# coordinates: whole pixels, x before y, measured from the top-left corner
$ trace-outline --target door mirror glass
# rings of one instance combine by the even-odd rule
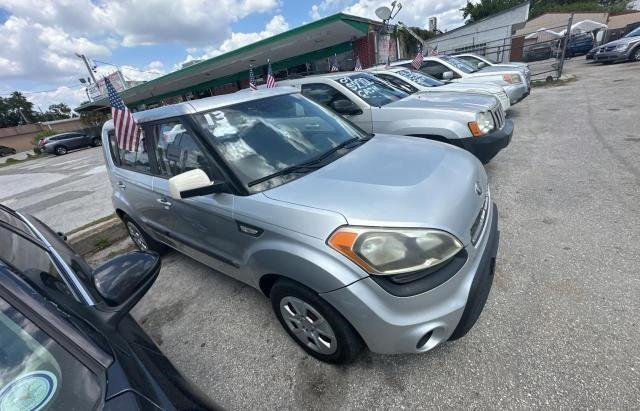
[[[200,169],[194,169],[189,171],[179,174],[169,179],[169,193],[172,198],[178,200],[198,196],[222,192],[226,190],[226,185],[223,183],[215,183],[211,181],[205,172]]]
[[[93,270],[93,281],[96,291],[105,301],[109,307],[116,308],[119,313],[126,313],[138,302],[154,282],[160,270],[160,259],[158,254],[139,251],[134,251],[112,259]]]
[[[442,79],[445,80],[452,80],[454,77],[454,73],[451,71],[447,71],[442,74]]]
[[[477,65],[478,69],[481,69],[487,66],[488,65],[484,62],[479,62]]]
[[[337,99],[331,103],[331,107],[340,114],[345,115],[356,115],[364,113],[356,104],[351,101],[347,99]]]

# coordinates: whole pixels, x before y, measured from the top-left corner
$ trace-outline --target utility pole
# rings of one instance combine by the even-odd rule
[[[570,41],[571,35],[571,30],[574,14],[572,13],[569,17],[563,44],[562,51],[557,74],[558,81],[562,75],[565,59],[566,54],[566,50]]]
[[[420,37],[417,33],[409,27],[404,24],[405,23],[399,22],[398,21],[398,26],[405,30],[411,35],[421,44],[423,48],[426,46],[426,41]]]
[[[82,59],[87,69],[94,84],[97,83],[93,71],[90,66],[86,57],[84,54],[80,54],[76,53],[76,57],[77,56]]]

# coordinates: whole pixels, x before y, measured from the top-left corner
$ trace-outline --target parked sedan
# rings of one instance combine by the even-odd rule
[[[550,59],[554,55],[554,50],[553,46],[549,41],[544,43],[534,44],[523,47],[523,61],[528,62],[532,62]]]
[[[161,250],[168,246],[261,291],[270,300],[275,315],[291,338],[309,354],[328,363],[345,363],[354,359],[365,346],[377,353],[421,353],[466,334],[478,319],[491,288],[498,244],[498,213],[491,197],[484,167],[472,154],[453,146],[420,138],[366,133],[332,111],[308,99],[287,86],[205,98],[133,114],[146,136],[134,153],[117,147],[113,121],[106,122],[102,133],[106,167],[113,187],[112,203],[139,248]],[[251,351],[253,342],[247,340],[246,349]]]
[[[640,61],[640,26],[619,39],[603,45],[597,48],[594,55],[595,62],[610,63],[618,61]]]
[[[16,149],[9,147],[0,145],[0,157],[16,154]]]
[[[510,107],[510,100],[505,90],[502,86],[495,84],[478,82],[478,83],[471,82],[457,83],[453,82],[447,83],[436,79],[420,71],[401,67],[373,67],[366,71],[402,90],[411,94],[422,92],[432,93],[447,92],[454,92],[466,94],[471,93],[487,95],[493,96],[499,100],[504,111],[507,112]],[[505,81],[504,86],[509,86]]]
[[[38,147],[44,152],[57,155],[64,155],[70,150],[86,147],[93,146],[95,147],[101,144],[100,138],[96,136],[89,136],[82,133],[70,132],[47,137],[39,140]]]
[[[522,71],[529,84],[531,80],[531,71],[527,63],[518,62],[514,62],[500,63],[495,61],[488,57],[472,53],[464,53],[462,54],[453,56],[472,65],[480,69],[488,66],[495,67],[512,68],[516,68]]]
[[[129,311],[153,284],[160,270],[160,260],[157,254],[136,251],[110,260],[94,270],[66,244],[61,236],[33,217],[20,215],[0,204],[0,409],[5,410],[138,410],[211,409],[215,406],[184,379],[130,315]]]

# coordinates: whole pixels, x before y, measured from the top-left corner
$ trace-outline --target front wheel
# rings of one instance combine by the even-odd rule
[[[359,335],[342,315],[314,292],[299,284],[289,280],[278,280],[271,290],[270,296],[274,312],[287,333],[308,353],[321,361],[334,364],[346,364],[355,360],[362,350],[364,345]]]
[[[142,251],[153,251],[159,254],[163,254],[167,252],[168,248],[167,246],[154,240],[135,222],[129,217],[126,214],[122,219],[129,234],[131,239],[138,249]]]
[[[54,151],[56,155],[63,155],[67,153],[68,151],[66,147],[61,145],[56,147]]]
[[[638,47],[632,52],[631,57],[632,55],[631,60],[633,61],[640,62],[640,47]]]

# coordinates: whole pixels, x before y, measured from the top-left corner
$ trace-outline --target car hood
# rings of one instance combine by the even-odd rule
[[[350,225],[369,226],[436,228],[453,234],[466,244],[470,241],[470,230],[482,206],[487,189],[487,176],[481,163],[470,153],[450,145],[414,137],[383,135],[376,135],[374,138],[335,161],[298,179],[266,191],[264,195],[274,200],[341,213]]]
[[[620,44],[626,44],[628,43],[640,41],[640,36],[633,36],[635,37],[621,38],[619,39],[605,44],[604,46],[616,46]]]
[[[520,68],[513,66],[487,66],[471,74],[474,75],[481,75],[487,73],[505,73],[516,72],[520,71]]]
[[[472,112],[483,111],[491,108],[496,105],[495,97],[471,93],[449,92],[432,93],[426,92],[419,92],[395,102],[383,106],[384,109],[432,108]]]

